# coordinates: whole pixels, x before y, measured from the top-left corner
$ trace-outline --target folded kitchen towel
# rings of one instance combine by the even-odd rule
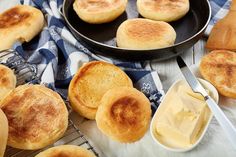
[[[152,106],[153,111],[155,111],[159,104],[161,98],[163,94],[162,85],[158,76],[157,72],[152,70],[148,69],[148,64],[139,62],[124,62],[117,60],[96,55],[90,52],[87,48],[82,45],[76,40],[68,29],[62,16],[59,11],[62,6],[63,0],[22,0],[20,3],[33,6],[41,10],[45,16],[46,24],[41,33],[30,42],[22,44],[17,42],[14,46],[14,49],[30,63],[35,64],[38,69],[38,75],[42,83],[45,83],[58,92],[65,98],[67,97],[67,89],[71,79],[78,69],[82,64],[94,60],[101,60],[109,62],[115,64],[121,68],[129,75],[133,82],[135,87],[141,91],[150,99]]]
[[[211,6],[212,12],[212,14],[210,22],[205,32],[205,35],[209,35],[211,31],[212,28],[217,21],[222,18],[227,14],[230,7],[231,1],[233,0],[209,0]]]

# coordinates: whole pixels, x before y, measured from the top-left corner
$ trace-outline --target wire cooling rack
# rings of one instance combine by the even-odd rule
[[[0,51],[0,63],[5,65],[12,69],[17,77],[17,85],[20,85],[26,83],[31,82],[37,79],[37,69],[35,65],[28,64],[18,53],[12,50],[3,50],[5,51]]]
[[[68,101],[65,100],[66,103],[68,107],[70,115],[69,118],[68,128],[66,132],[63,137],[53,144],[43,149],[31,151],[32,150],[22,150],[9,147],[7,147],[4,157],[33,157],[40,152],[44,150],[54,146],[67,144],[80,146],[92,152],[98,157],[99,157],[99,155],[94,147],[90,144],[86,138],[80,131],[74,120],[71,115],[72,111],[69,105]],[[3,64],[7,66],[13,70],[17,78],[17,85],[19,85],[27,83],[38,83],[39,81],[38,77],[37,76],[37,67],[34,65],[27,63],[24,58],[23,58],[16,52],[12,50],[6,50],[4,51],[0,51],[0,64]]]

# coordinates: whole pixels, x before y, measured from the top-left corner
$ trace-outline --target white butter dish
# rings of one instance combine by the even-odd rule
[[[164,97],[161,104],[160,105],[155,113],[151,122],[150,131],[151,131],[151,135],[155,142],[162,147],[168,150],[176,152],[185,152],[190,150],[197,146],[202,139],[207,130],[208,127],[213,116],[212,112],[209,110],[207,117],[205,120],[204,125],[202,126],[195,139],[194,142],[187,146],[181,145],[180,144],[176,145],[171,142],[170,143],[166,137],[163,137],[156,132],[157,119],[158,119],[164,110],[166,104],[168,104],[164,102],[170,101],[166,98],[170,98],[170,94],[174,92],[171,90],[175,90],[176,88],[177,87],[182,84],[186,84],[188,83],[184,80],[178,80],[172,85]],[[219,100],[219,96],[217,91],[213,85],[208,82],[200,78],[198,79],[205,89],[207,89],[214,100],[215,100],[217,104]]]

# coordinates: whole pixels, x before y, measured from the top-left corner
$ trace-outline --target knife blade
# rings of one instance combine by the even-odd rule
[[[208,106],[219,123],[225,132],[227,136],[233,145],[233,146],[236,150],[236,129],[226,116],[224,113],[212,98],[211,98],[203,87],[194,75],[190,70],[184,61],[180,56],[177,56],[176,60],[177,60],[178,65],[185,79],[194,92],[199,93],[203,96]]]

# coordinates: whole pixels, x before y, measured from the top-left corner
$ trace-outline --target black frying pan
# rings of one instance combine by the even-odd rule
[[[108,56],[125,60],[146,60],[153,59],[162,60],[170,58],[178,55],[186,50],[195,44],[203,34],[209,22],[211,15],[211,9],[208,0],[190,0],[190,10],[184,17],[177,21],[170,23],[173,27],[177,33],[176,41],[174,45],[169,47],[159,49],[145,50],[130,50],[116,47],[116,32],[120,24],[127,19],[141,17],[137,11],[136,4],[136,0],[129,0],[126,12],[119,17],[115,20],[109,23],[96,25],[86,23],[81,20],[77,15],[73,9],[73,4],[74,0],[64,0],[63,9],[63,14],[66,21],[71,31],[78,40],[92,52]]]

